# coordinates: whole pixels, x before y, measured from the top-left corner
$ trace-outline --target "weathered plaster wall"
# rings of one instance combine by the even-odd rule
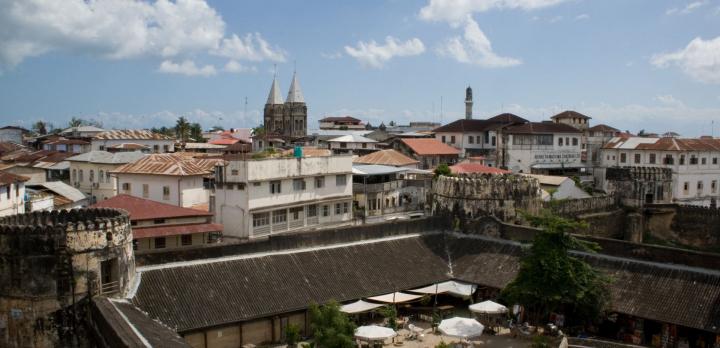
[[[652,237],[673,243],[705,250],[717,250],[720,246],[720,209],[707,207],[672,204],[646,206],[644,210],[645,230]]]
[[[99,293],[100,265],[102,261],[117,259],[114,275],[118,282],[116,294],[125,294],[134,274],[134,258],[132,250],[132,238],[128,215],[123,211],[107,209],[89,209],[84,210],[43,212],[11,216],[0,219],[0,346],[37,347],[71,346],[77,344],[78,337],[82,337],[83,323],[89,297]]]

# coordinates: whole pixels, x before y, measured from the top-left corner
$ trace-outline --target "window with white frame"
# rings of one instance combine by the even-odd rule
[[[345,186],[347,183],[347,176],[343,174],[344,175],[336,175],[336,186]]]
[[[293,182],[293,190],[296,191],[302,191],[306,189],[306,183],[304,179],[294,179]]]
[[[307,208],[307,217],[316,217],[317,215],[317,205],[315,204],[311,205],[308,205]]]
[[[260,227],[265,226],[269,224],[269,221],[270,213],[266,212],[264,213],[257,213],[253,214],[253,227]]]
[[[324,176],[320,176],[315,178],[315,188],[323,188],[324,186],[325,179]]]
[[[270,193],[273,194],[281,193],[281,181],[277,180],[275,181],[271,181],[270,183],[269,190],[270,188]]]
[[[284,208],[280,210],[276,210],[272,212],[272,218],[273,224],[278,224],[285,223],[287,220],[287,212]]]

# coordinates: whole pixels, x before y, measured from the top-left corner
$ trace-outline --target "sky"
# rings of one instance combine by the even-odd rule
[[[295,70],[308,106],[310,128],[322,117],[350,115],[371,123],[425,121],[447,123],[464,116],[464,89],[469,85],[474,89],[474,118],[485,118],[507,111],[537,122],[569,108],[593,117],[590,125],[604,123],[623,130],[656,132],[675,131],[686,137],[720,134],[720,0],[371,0],[357,1],[203,0],[143,1],[121,0],[0,0],[0,123],[29,127],[39,119],[63,128],[72,116],[100,121],[105,128],[144,128],[173,125],[179,115],[205,126],[252,127],[261,123],[262,110],[275,73],[285,96]]]

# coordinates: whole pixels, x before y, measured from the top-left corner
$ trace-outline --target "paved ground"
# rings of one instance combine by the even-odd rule
[[[520,339],[515,339],[510,337],[509,333],[498,335],[484,335],[470,342],[475,347],[502,348],[528,348],[531,344],[530,340]],[[414,348],[433,348],[442,341],[449,344],[454,343],[460,343],[459,339],[447,337],[447,336],[432,333],[430,329],[424,330],[424,337],[422,341],[416,340],[408,340],[401,338],[396,338],[396,341],[403,341],[401,347]],[[408,332],[407,330],[399,330],[400,336],[406,336]],[[388,340],[383,347],[390,347],[394,345]]]

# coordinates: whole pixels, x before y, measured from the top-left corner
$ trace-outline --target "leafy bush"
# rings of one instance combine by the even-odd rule
[[[298,325],[294,324],[290,324],[286,329],[285,340],[288,345],[293,346],[300,340],[300,328]]]
[[[314,338],[315,345],[320,348],[352,348],[354,345],[354,335],[355,325],[351,322],[346,314],[340,311],[340,306],[336,301],[332,301],[322,306],[312,303],[309,309],[310,319],[310,323]]]

